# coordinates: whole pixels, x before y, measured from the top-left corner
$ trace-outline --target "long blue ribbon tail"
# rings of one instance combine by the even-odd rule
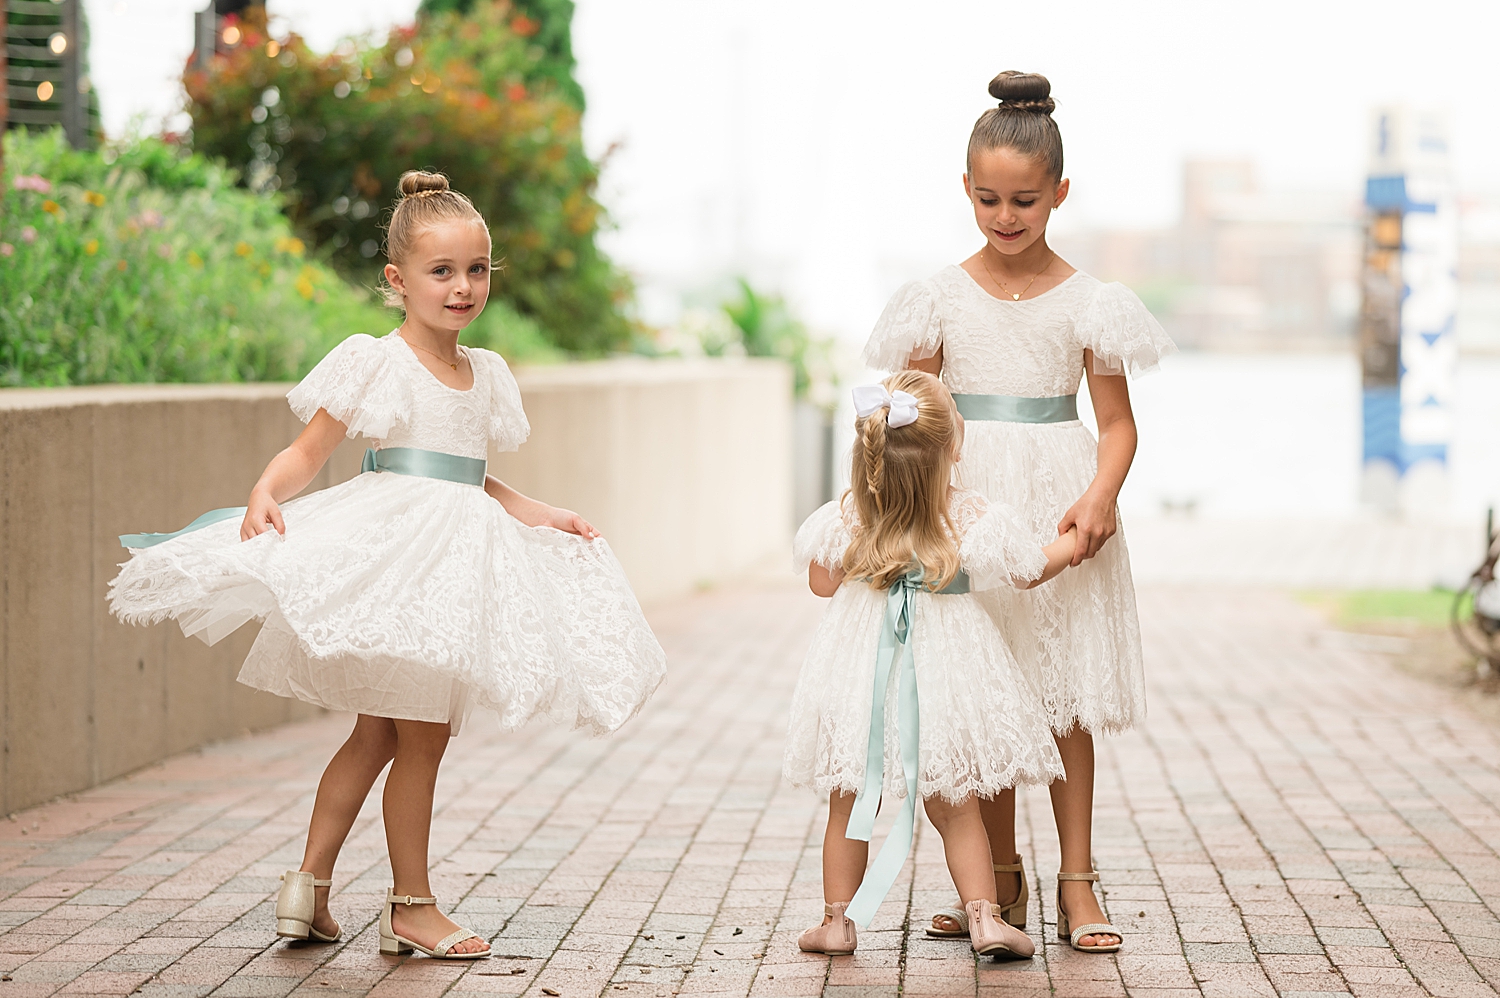
[[[228,519],[244,517],[248,507],[240,506],[212,510],[200,516],[187,526],[177,531],[169,533],[144,533],[120,535],[119,540],[122,546],[128,548],[141,548],[150,547]]]
[[[847,838],[869,842],[883,785],[885,702],[891,667],[898,668],[898,722],[906,795],[892,829],[846,911],[848,918],[867,928],[908,858],[914,837],[919,757],[919,709],[913,656],[910,642],[916,587],[904,581],[892,587],[888,596],[885,626],[879,643],[864,788],[858,795],[848,823]]]

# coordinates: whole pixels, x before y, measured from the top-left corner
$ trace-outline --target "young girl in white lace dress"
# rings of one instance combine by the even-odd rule
[[[1069,188],[1047,79],[1008,71],[989,84],[1000,104],[981,115],[970,138],[964,185],[985,243],[973,257],[896,291],[865,347],[865,361],[877,369],[917,368],[941,376],[968,422],[968,453],[957,471],[957,483],[1014,508],[1029,529],[1059,534],[1077,529],[1076,569],[1053,585],[1026,592],[996,590],[983,598],[1037,688],[1056,736],[1068,777],[1051,788],[1061,847],[1058,930],[1077,949],[1110,953],[1121,946],[1119,931],[1107,924],[1092,890],[1093,733],[1127,730],[1145,715],[1144,680],[1134,589],[1115,502],[1137,445],[1125,374],[1152,369],[1174,346],[1137,297],[1121,284],[1106,284],[1066,264],[1045,242],[1048,215],[1065,201]],[[982,805],[994,855],[1016,861],[996,864],[998,897],[1011,924],[1025,926],[1027,883],[1015,847],[1013,792]],[[1076,417],[1076,391],[1086,375],[1099,429],[1098,442]],[[962,935],[962,927],[945,912],[934,918],[933,934]]]
[[[825,920],[798,940],[803,951],[847,954],[856,948],[856,923],[867,925],[902,866],[910,846],[917,797],[942,836],[947,860],[965,906],[953,916],[963,921],[975,952],[1032,956],[1032,940],[998,918],[992,860],[977,802],[1023,782],[1048,782],[1062,773],[1046,719],[977,593],[990,587],[1036,586],[1064,570],[1074,555],[1073,531],[1043,547],[1006,507],[949,484],[963,442],[963,423],[946,388],[932,375],[909,371],[855,392],[858,425],[849,493],[817,510],[799,530],[793,548],[815,594],[833,597],[805,660],[793,697],[784,766],[787,780],[829,794],[829,815],[823,850]],[[904,801],[892,833],[866,874],[869,834],[882,792]]]
[[[335,348],[287,397],[307,426],[297,440],[271,461],[242,509],[215,511],[176,535],[131,535],[121,540],[136,549],[110,588],[111,607],[124,621],[145,623],[170,618],[211,643],[255,617],[265,622],[238,679],[249,686],[357,715],[352,734],[328,765],[318,788],[302,866],[286,874],[276,909],[278,936],[334,942],[342,933],[327,906],[335,860],[368,792],[388,762],[383,815],[394,883],[380,914],[380,952],[466,959],[488,956],[489,944],[440,913],[429,887],[427,851],[436,774],[448,741],[475,703],[494,710],[508,729],[540,714],[599,732],[614,731],[637,711],[664,677],[664,657],[617,562],[594,528],[576,514],[526,497],[484,472],[489,447],[514,451],[530,434],[516,382],[500,355],[457,346],[458,335],[483,310],[490,287],[491,240],[481,215],[441,175],[406,173],[388,231],[389,291],[406,314],[402,327],[382,338],[354,335]],[[372,439],[363,474],[341,485],[295,500],[346,435]]]

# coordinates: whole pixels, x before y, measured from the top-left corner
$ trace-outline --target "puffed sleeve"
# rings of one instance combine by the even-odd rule
[[[852,540],[852,533],[844,517],[838,501],[830,501],[812,513],[797,531],[793,544],[793,562],[795,571],[805,571],[812,562],[831,570],[841,567],[843,554]]]
[[[1046,566],[1046,557],[1038,540],[1022,524],[1013,509],[1006,504],[982,502],[972,510],[976,515],[964,531],[959,550],[961,563],[970,577],[971,590],[980,590],[1015,585],[1016,580],[1031,581],[1041,576]]]
[[[515,451],[528,439],[530,431],[529,422],[524,411],[521,395],[517,382],[507,363],[499,354],[484,349],[471,349],[470,357],[479,361],[477,376],[488,377],[490,393],[490,438],[499,451]]]
[[[1133,376],[1156,370],[1162,357],[1175,352],[1177,348],[1160,324],[1135,293],[1121,283],[1115,282],[1100,285],[1076,327],[1076,332],[1084,347],[1094,352],[1096,374],[1119,375],[1128,372]]]
[[[904,370],[912,359],[922,360],[935,355],[943,345],[937,295],[929,281],[913,281],[904,285],[892,296],[874,327],[863,353],[863,361],[870,368],[887,371]]]
[[[326,355],[286,396],[295,415],[308,423],[320,408],[345,424],[349,436],[363,435],[374,438],[386,437],[392,428],[409,420],[412,405],[411,382],[390,354],[389,344],[365,334],[356,334],[345,339]]]

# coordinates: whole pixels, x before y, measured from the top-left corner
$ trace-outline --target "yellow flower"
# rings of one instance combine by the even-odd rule
[[[85,253],[90,256],[95,255],[99,248],[100,244],[98,239],[92,239],[84,244],[83,248]]]
[[[294,286],[300,295],[305,299],[311,300],[316,292],[314,281],[317,272],[309,267],[303,267]]]
[[[187,258],[189,265],[196,269],[200,269],[204,266],[204,261],[196,251],[189,251]]]
[[[103,194],[92,191],[86,191],[84,194],[84,200],[89,204],[96,207],[101,207],[106,203],[106,199]]]
[[[300,238],[290,237],[279,237],[275,242],[276,251],[299,257],[303,256],[305,249],[305,244]]]
[[[43,211],[54,215],[59,214],[61,210],[58,204],[50,199],[45,199],[41,206]]]
[[[259,275],[263,277],[269,277],[272,272],[271,266],[268,262],[262,261],[256,269]]]
[[[240,241],[235,244],[234,250],[237,255],[243,257],[249,257],[253,252],[253,248],[246,242]]]

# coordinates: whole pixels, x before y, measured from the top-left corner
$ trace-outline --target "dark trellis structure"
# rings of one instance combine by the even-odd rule
[[[99,135],[97,104],[87,72],[88,31],[82,0],[0,0],[4,13],[5,60],[0,65],[6,84],[5,127],[62,128],[75,149],[91,145]]]

